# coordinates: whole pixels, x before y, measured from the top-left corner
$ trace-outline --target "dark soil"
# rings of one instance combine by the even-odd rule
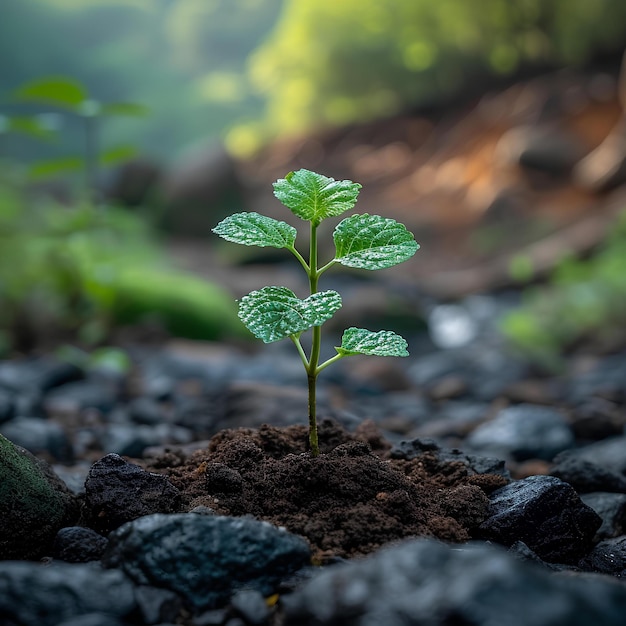
[[[489,502],[486,494],[507,482],[501,475],[475,475],[461,462],[439,462],[433,454],[426,453],[411,461],[388,458],[389,445],[376,430],[374,423],[365,423],[352,435],[330,420],[321,422],[319,432],[321,455],[313,458],[307,450],[308,430],[302,426],[279,428],[264,426],[258,429],[236,429],[222,431],[212,438],[208,448],[186,455],[180,451],[169,452],[148,461],[148,469],[164,472],[183,495],[184,511],[203,505],[219,514],[240,516],[250,514],[302,536],[310,542],[316,563],[326,562],[336,557],[354,557],[372,552],[384,544],[412,536],[429,536],[452,542],[466,542],[487,515]]]

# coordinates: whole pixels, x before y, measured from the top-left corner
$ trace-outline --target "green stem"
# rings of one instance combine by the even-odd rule
[[[338,262],[333,258],[332,260],[317,270],[317,277],[319,278],[320,275],[331,267]]]
[[[299,336],[295,335],[290,335],[290,338],[296,347],[301,358],[305,368],[308,373],[309,366],[309,362],[300,341]]]
[[[319,448],[316,415],[316,383],[321,346],[321,326],[314,326],[312,330],[312,339],[311,352],[308,364],[307,372],[308,378],[308,401],[309,423],[309,438],[311,449],[312,456],[319,456]],[[311,222],[310,229],[309,281],[311,295],[317,292],[317,287],[319,275],[317,268],[317,225]]]
[[[316,372],[316,374],[319,374],[320,372],[331,364],[343,358],[348,355],[336,354],[334,357],[330,358],[317,367]]]
[[[295,247],[290,247],[288,248],[300,263],[305,270],[308,276],[310,273],[310,268],[306,261],[305,260]]]

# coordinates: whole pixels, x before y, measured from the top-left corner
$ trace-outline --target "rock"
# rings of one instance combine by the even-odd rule
[[[590,370],[572,377],[569,382],[567,394],[572,403],[580,403],[587,402],[592,397],[599,397],[618,402],[626,401],[626,353],[622,352],[603,358]]]
[[[109,454],[93,464],[85,483],[86,503],[92,527],[103,532],[108,532],[134,519],[155,513],[167,513],[176,511],[180,503],[180,492],[164,476],[147,472],[135,464],[129,463],[116,454]]]
[[[182,608],[182,601],[180,596],[169,590],[144,585],[140,585],[135,588],[135,596],[145,624],[161,624],[164,622],[177,622],[177,618]]]
[[[14,394],[6,390],[0,389],[0,424],[1,424],[10,420],[15,416],[15,401]]]
[[[574,436],[569,426],[560,413],[550,408],[526,404],[522,404],[503,409],[491,420],[477,427],[466,440],[468,447],[482,452],[514,459],[520,461],[535,458],[550,460],[558,453],[574,445]]]
[[[626,493],[626,477],[620,473],[602,465],[601,460],[597,455],[592,456],[600,462],[592,461],[582,456],[583,449],[577,450],[569,450],[556,456],[550,474],[570,484],[578,493],[586,493],[598,491]]]
[[[503,460],[488,457],[484,457],[473,455],[468,455],[457,449],[450,449],[442,448],[435,440],[424,438],[417,438],[410,441],[402,441],[398,445],[394,446],[390,452],[390,458],[397,459],[411,460],[426,452],[434,452],[440,462],[447,462],[458,461],[463,463],[470,469],[472,474],[497,474],[503,476],[508,479],[510,475]]]
[[[67,463],[73,460],[73,453],[72,446],[62,426],[56,422],[34,417],[18,417],[2,424],[2,434],[15,443],[36,455],[43,455],[47,458]]]
[[[163,515],[159,514],[141,518],[123,526],[109,536],[109,544],[102,563],[107,567],[121,567],[137,584],[147,584],[169,589],[181,595],[187,604],[195,610],[204,610],[218,608],[228,602],[232,594],[244,588],[255,590],[264,595],[274,594],[279,583],[309,562],[310,551],[304,540],[269,524],[252,519],[190,514]]]
[[[626,436],[614,437],[590,444],[572,451],[572,455],[577,458],[588,461],[622,475],[626,475]]]
[[[255,590],[249,589],[242,589],[233,595],[231,601],[231,605],[234,610],[244,621],[244,623],[253,626],[260,626],[266,623],[270,615],[270,610],[262,594]]]
[[[602,525],[598,530],[596,534],[596,539],[599,540],[613,538],[623,534],[626,529],[626,495],[622,494],[598,492],[585,494],[581,496],[582,501],[588,506],[592,508],[602,519]]]
[[[141,459],[147,447],[163,444],[182,444],[189,443],[194,437],[188,428],[162,423],[154,426],[118,423],[109,425],[102,437],[102,445],[105,452]]]
[[[45,462],[36,458],[26,450],[16,446],[0,434],[0,510],[2,514],[0,521],[0,559],[38,558],[46,552],[59,529],[73,523],[78,514],[78,507],[76,498]]]
[[[479,624],[483,626],[553,626],[557,624],[618,626],[622,624],[626,603],[626,595],[621,585],[594,578],[561,576],[524,562],[495,547],[475,544],[452,548],[428,539],[416,539],[384,549],[368,557],[324,570],[290,596],[284,598],[286,626],[364,626],[368,625],[403,626],[443,626],[453,624]]]
[[[491,504],[489,517],[481,524],[479,531],[483,538],[508,546],[517,541],[522,541],[543,560],[554,563],[574,563],[590,550],[596,530],[601,526],[602,520],[593,510],[582,502],[572,487],[555,477],[541,476],[532,476],[525,479],[513,482],[495,491],[489,496]]]
[[[60,529],[55,538],[52,552],[52,556],[63,561],[73,563],[85,563],[100,560],[107,544],[107,539],[93,530],[85,527],[74,526]]]
[[[583,569],[610,575],[622,578],[626,577],[626,536],[614,538],[605,540],[598,543],[588,555],[579,562],[579,566]]]
[[[9,561],[1,564],[0,571],[0,613],[4,624],[27,626],[56,626],[64,620],[76,619],[85,615],[96,614],[106,617],[123,620],[131,615],[137,607],[133,586],[129,579],[119,570],[103,570],[94,564],[69,564],[55,561],[46,565],[30,562]],[[109,624],[103,620],[93,622],[99,624]],[[89,624],[90,620],[80,623]]]
[[[109,413],[114,407],[117,401],[117,391],[115,382],[104,377],[99,376],[93,378],[65,384],[56,388],[45,396],[46,409],[50,412],[77,413],[85,409],[95,409],[105,414]]]
[[[591,397],[575,407],[572,416],[571,427],[578,440],[596,441],[623,434],[626,424],[626,416],[617,404],[600,397]]]

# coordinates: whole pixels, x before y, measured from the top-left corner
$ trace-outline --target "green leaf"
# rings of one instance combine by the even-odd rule
[[[391,331],[384,330],[376,332],[361,328],[352,327],[345,330],[342,337],[342,342],[341,346],[335,348],[338,353],[343,356],[349,356],[359,354],[381,356],[390,356],[405,357],[409,355],[407,348],[407,343],[404,338]]]
[[[40,102],[54,105],[75,111],[80,103],[88,97],[83,85],[76,81],[65,77],[57,77],[51,76],[35,80],[27,83],[18,88],[14,93],[14,97],[19,100],[25,102]]]
[[[211,231],[229,241],[249,246],[284,248],[292,248],[297,235],[297,230],[285,222],[276,220],[259,214],[255,212],[244,212],[230,215],[222,221]]]
[[[337,216],[354,207],[361,185],[348,180],[339,181],[305,169],[301,169],[295,172],[291,172],[283,179],[277,180],[274,184],[274,195],[297,216],[304,220],[310,221],[317,225],[325,218]]]
[[[126,145],[121,145],[107,150],[99,155],[99,162],[103,165],[114,165],[131,159],[137,155],[137,150],[134,146]]]
[[[101,114],[105,116],[115,116],[138,117],[144,117],[149,115],[149,108],[141,104],[129,102],[115,102],[113,103],[101,104]]]
[[[419,248],[412,233],[402,224],[392,219],[366,214],[357,214],[343,220],[336,226],[333,236],[336,249],[336,261],[346,266],[370,270],[376,270],[391,267],[405,261],[414,255]]]
[[[48,140],[54,137],[54,132],[44,125],[40,120],[34,117],[19,116],[21,117],[15,117],[5,118],[6,122],[5,127],[7,131],[19,133],[31,136],[40,139]]]
[[[39,179],[45,178],[56,175],[60,173],[67,172],[76,171],[84,169],[84,160],[79,157],[64,157],[55,159],[37,162],[29,169],[29,174],[32,178]]]
[[[334,314],[341,306],[341,296],[335,291],[316,292],[304,300],[299,299],[288,287],[270,286],[250,293],[242,298],[239,304],[239,317],[249,330],[258,338],[266,343],[270,343],[302,332],[314,326],[320,326]]]

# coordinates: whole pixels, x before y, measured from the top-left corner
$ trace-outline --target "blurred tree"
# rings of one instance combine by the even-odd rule
[[[505,75],[530,64],[563,65],[583,63],[597,53],[619,50],[626,42],[626,3],[621,0],[485,0],[476,3],[466,0],[394,0],[390,3],[374,0],[286,0],[281,18],[273,34],[251,59],[250,76],[256,88],[266,99],[266,120],[274,132],[297,132],[316,123],[339,124],[390,114],[407,106],[455,92],[485,74]]]

